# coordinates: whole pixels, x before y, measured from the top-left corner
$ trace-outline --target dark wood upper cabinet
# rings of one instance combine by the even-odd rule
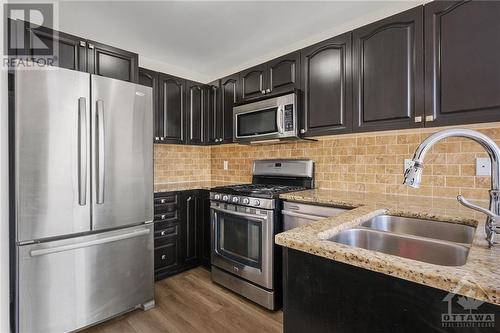
[[[267,64],[262,64],[243,71],[240,73],[241,87],[242,92],[241,97],[243,101],[251,100],[260,97],[266,93],[267,81]]]
[[[185,80],[177,77],[161,73],[159,75],[158,111],[161,115],[161,119],[162,123],[158,124],[162,130],[163,135],[160,136],[160,140],[166,143],[185,143],[185,134],[184,130],[185,118]]]
[[[253,67],[240,72],[241,90],[241,101],[245,102],[264,97],[276,95],[292,91],[300,86],[300,51],[297,51]]]
[[[138,55],[134,53],[92,41],[87,41],[88,57],[88,69],[90,73],[130,82],[138,83]]]
[[[220,81],[210,82],[206,87],[206,106],[205,108],[206,120],[205,124],[206,128],[206,140],[208,144],[214,144],[218,143],[222,139],[223,133],[223,118],[221,113],[220,96]]]
[[[239,79],[238,74],[235,74],[221,79],[220,86],[221,103],[222,129],[221,141],[218,143],[229,143],[233,142],[233,107],[236,103],[238,99],[239,83]]]
[[[305,136],[327,135],[351,131],[352,101],[351,47],[351,33],[346,33],[306,48],[302,50],[302,57],[303,78],[302,83],[304,106],[302,123],[300,132]]]
[[[270,93],[275,94],[279,94],[292,91],[300,86],[300,51],[297,51],[267,62],[268,68],[268,83],[266,89],[270,89]]]
[[[139,76],[138,80],[139,84],[147,86],[152,88],[153,93],[152,94],[153,101],[152,102],[153,108],[154,126],[153,130],[154,142],[161,142],[160,137],[164,136],[163,135],[163,129],[160,125],[162,124],[163,115],[160,111],[158,107],[158,87],[159,73],[154,71],[149,70],[144,68],[139,68]]]
[[[423,105],[424,98],[423,86],[423,5],[354,30],[353,35],[353,74],[354,108],[353,131],[369,131],[422,127]]]
[[[465,123],[500,121],[500,1],[438,1],[425,4],[425,83],[426,99],[425,104],[426,126],[438,126]]]
[[[19,51],[18,56],[26,55],[32,58],[47,58],[47,64],[68,69],[82,71],[87,71],[87,55],[86,40],[79,37],[54,30],[41,26],[31,27],[29,22],[19,21],[14,21],[8,20],[17,27],[17,33],[24,33],[23,41],[27,41]]]
[[[204,133],[205,127],[204,125],[205,121],[205,102],[206,104],[205,95],[206,91],[204,86],[202,84],[190,81],[187,81],[186,85],[187,89],[186,102],[186,130],[187,136],[185,141],[189,144],[203,144],[205,141],[205,137]]]

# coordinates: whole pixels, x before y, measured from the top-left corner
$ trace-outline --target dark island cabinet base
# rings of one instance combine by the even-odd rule
[[[284,333],[312,332],[317,333],[327,332],[352,333],[378,332],[382,333],[399,332],[409,333],[454,332],[500,332],[500,306],[471,299],[463,299],[459,301],[462,296],[451,294],[445,291],[334,261],[284,247]],[[485,320],[475,323],[475,327],[464,327],[463,323],[455,323],[441,320],[449,318],[448,300],[451,300],[451,313],[460,315],[477,314],[490,314],[497,321],[492,323]],[[479,306],[477,310],[468,310],[466,302],[473,303]],[[467,309],[460,305],[465,304]]]

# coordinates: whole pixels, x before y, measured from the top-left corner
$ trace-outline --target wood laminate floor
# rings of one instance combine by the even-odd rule
[[[282,332],[282,325],[283,315],[282,311],[272,312],[266,310],[230,291],[210,282],[210,272],[200,267],[160,281],[155,284],[155,295],[156,307],[148,311],[137,310],[83,331],[85,333],[143,333],[166,332],[172,333],[211,332],[223,333],[228,332]]]

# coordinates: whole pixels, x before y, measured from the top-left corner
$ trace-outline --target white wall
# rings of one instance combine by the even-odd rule
[[[0,332],[9,332],[9,280],[8,247],[9,240],[8,235],[8,148],[7,144],[8,136],[8,125],[7,72],[1,65],[0,74]],[[0,25],[0,32],[2,55],[4,54],[3,35],[3,18]],[[3,17],[3,0],[0,3],[0,17]]]

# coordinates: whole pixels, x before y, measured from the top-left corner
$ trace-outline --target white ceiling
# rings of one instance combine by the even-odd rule
[[[146,67],[203,82],[212,80],[287,53],[378,19],[414,6],[424,1],[400,1],[244,1],[218,2],[202,1],[59,1],[56,9],[59,29],[63,31],[136,52],[140,55],[140,65]]]

